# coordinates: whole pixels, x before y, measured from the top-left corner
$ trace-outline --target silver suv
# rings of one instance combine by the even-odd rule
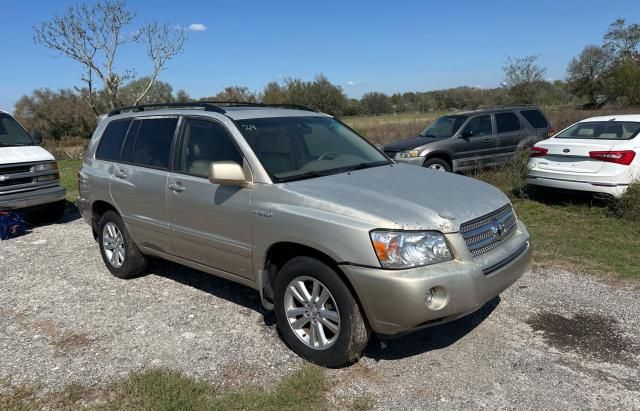
[[[542,111],[536,106],[511,106],[464,112],[442,116],[415,137],[384,145],[384,152],[398,162],[421,166],[441,171],[458,172],[499,165],[508,161],[519,149],[531,147],[536,143],[550,136],[554,131]]]
[[[77,202],[84,218],[92,228],[106,266],[117,277],[128,278],[144,272],[147,256],[161,257],[257,289],[264,307],[274,310],[283,340],[301,357],[326,366],[339,366],[358,359],[372,332],[389,337],[446,322],[475,311],[515,282],[525,271],[531,252],[528,231],[515,215],[508,198],[494,187],[469,178],[394,163],[358,134],[333,117],[306,108],[201,102],[159,106],[142,106],[111,112],[98,126],[92,138],[79,177],[80,197]]]

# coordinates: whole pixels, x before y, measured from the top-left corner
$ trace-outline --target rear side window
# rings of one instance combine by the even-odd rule
[[[499,113],[495,114],[496,123],[497,127],[497,133],[503,133],[515,131],[522,129],[518,118],[515,114],[511,112],[506,113]]]
[[[168,168],[169,166],[172,144],[175,130],[178,120],[177,118],[160,118],[156,119],[147,119],[140,121],[137,134],[133,140],[128,139],[123,155],[123,159],[135,164],[157,168]]]
[[[98,148],[96,152],[96,158],[101,160],[114,161],[119,160],[120,156],[121,147],[131,123],[131,120],[122,120],[118,121],[113,121],[108,124],[103,134]]]
[[[520,112],[524,118],[528,121],[531,126],[535,128],[545,128],[549,127],[549,125],[543,114],[538,110],[525,110]]]

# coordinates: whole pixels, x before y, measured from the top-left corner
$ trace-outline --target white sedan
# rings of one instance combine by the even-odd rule
[[[574,124],[548,139],[534,145],[531,149],[531,156],[527,181],[528,185],[592,193],[602,197],[609,196],[620,197],[632,182],[640,180],[640,115],[621,115],[613,116],[593,117]]]

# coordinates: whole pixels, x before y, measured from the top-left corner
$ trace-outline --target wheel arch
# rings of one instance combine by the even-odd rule
[[[449,153],[445,151],[434,151],[436,152],[431,152],[426,155],[423,164],[428,160],[436,158],[441,159],[447,162],[447,163],[453,172],[454,171],[453,162],[453,156]]]
[[[272,287],[279,272],[286,263],[296,257],[304,256],[317,259],[331,267],[348,289],[354,298],[359,307],[365,321],[369,326],[369,323],[366,312],[355,289],[344,272],[340,269],[340,264],[327,254],[317,249],[310,246],[298,243],[286,241],[282,241],[273,244],[267,249],[262,269],[267,273],[266,278],[268,283],[265,291],[271,294],[267,296],[273,301],[273,289]]]
[[[108,211],[112,211],[119,215],[121,215],[117,208],[110,203],[106,201],[101,200],[97,200],[92,203],[91,225],[94,239],[97,239],[97,234],[98,224],[102,215]]]

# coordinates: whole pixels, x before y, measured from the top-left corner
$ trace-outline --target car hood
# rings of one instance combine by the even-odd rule
[[[41,147],[37,146],[16,146],[14,147],[0,147],[0,165],[4,165],[29,162],[48,161],[53,161],[54,157],[47,151]]]
[[[494,211],[508,203],[508,198],[498,189],[486,183],[459,175],[401,164],[390,165],[287,183],[288,191],[304,197],[306,206],[365,220],[378,225],[372,228],[393,228],[409,230],[436,230],[444,232],[457,232],[461,224]],[[382,219],[388,226],[379,226]]]
[[[423,137],[417,136],[415,137],[407,138],[396,142],[384,145],[384,151],[391,151],[395,152],[404,150],[408,150],[431,143],[437,141],[441,140],[444,138],[430,137]]]

